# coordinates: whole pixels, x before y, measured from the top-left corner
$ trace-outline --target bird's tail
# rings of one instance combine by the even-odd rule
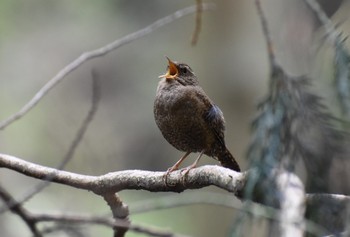
[[[235,159],[232,155],[227,148],[226,149],[219,153],[217,157],[220,162],[222,166],[236,171],[240,172],[241,170],[238,164]]]

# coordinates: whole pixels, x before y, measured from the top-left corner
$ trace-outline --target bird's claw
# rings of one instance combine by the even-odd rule
[[[175,186],[174,184],[168,183],[168,177],[170,173],[178,169],[178,168],[174,166],[169,168],[168,168],[166,172],[163,177],[164,177],[165,186],[170,187]]]

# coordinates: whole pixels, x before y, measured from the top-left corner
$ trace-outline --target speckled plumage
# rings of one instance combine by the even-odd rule
[[[240,172],[239,166],[231,154],[226,147],[224,139],[225,121],[222,113],[218,106],[214,104],[199,85],[197,77],[193,73],[191,68],[186,64],[169,61],[168,73],[159,81],[154,106],[155,121],[166,140],[177,149],[186,152],[200,152],[219,160],[223,166]],[[181,163],[181,160],[176,167],[172,167],[172,171]]]

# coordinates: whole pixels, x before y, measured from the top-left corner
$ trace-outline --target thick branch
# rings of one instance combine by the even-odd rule
[[[156,172],[137,170],[118,171],[99,176],[94,176],[82,175],[54,169],[31,163],[9,155],[0,154],[0,167],[7,168],[28,176],[39,179],[44,179],[48,176],[52,176],[52,182],[59,183],[81,189],[92,191],[100,195],[116,192],[127,189],[132,190],[147,190],[153,192],[159,192],[163,191],[170,192],[181,192],[187,189],[197,189],[213,185],[233,193],[237,195],[241,193],[245,186],[248,174],[253,170],[242,173],[240,173],[218,166],[204,166],[191,170],[185,178],[180,171],[172,172],[169,176],[166,184],[164,180],[165,172]],[[290,173],[277,174],[279,185],[284,194],[279,217],[283,215],[282,225],[288,224],[284,227],[293,228],[297,231],[303,229],[301,220],[303,211],[298,209],[302,207],[303,197],[301,184],[296,176]],[[349,197],[336,195],[329,195],[315,194],[305,196],[307,209],[317,206],[320,200],[328,200],[339,207],[338,210],[343,209],[334,216],[334,222],[340,221],[342,216],[346,212],[346,208],[340,208],[344,205],[344,201],[348,202]],[[324,205],[325,213],[335,205],[330,206]],[[318,224],[321,226],[326,224],[328,220],[321,220]],[[282,187],[290,187],[286,190]],[[262,202],[258,198],[256,202]],[[298,193],[298,199],[295,198]],[[290,208],[294,209],[289,212]]]
[[[296,237],[300,236],[304,236],[304,226],[305,200],[305,195],[304,186],[300,179],[293,173],[285,171],[276,174],[276,186],[277,190],[276,195],[279,202],[280,209],[279,214],[278,223],[274,222],[271,226],[271,236]]]
[[[165,191],[168,192],[181,192],[187,189],[197,189],[212,185],[216,186],[233,193],[238,194],[244,187],[246,179],[246,173],[240,173],[218,166],[203,166],[192,170],[184,177],[180,170],[173,172],[169,175],[166,184],[164,178],[165,172],[156,172],[137,170],[127,170],[114,172],[99,176],[91,176],[62,171],[28,162],[13,156],[4,154],[0,154],[0,167],[4,167],[34,178],[41,179],[51,178],[52,182],[58,183],[81,189],[92,191],[98,194],[116,192],[127,189],[139,190],[140,189],[155,192]]]

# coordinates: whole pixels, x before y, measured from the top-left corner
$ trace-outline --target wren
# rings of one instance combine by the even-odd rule
[[[206,94],[200,86],[196,76],[187,64],[174,62],[168,58],[168,66],[166,74],[160,76],[161,80],[159,81],[154,104],[154,114],[156,123],[165,139],[178,150],[185,152],[184,156],[177,162],[173,166],[168,169],[167,174],[178,169],[181,163],[190,153],[199,152],[199,155],[193,164],[186,168],[186,173],[191,169],[195,167],[202,156],[204,154],[218,160],[222,166],[240,172],[240,168],[235,159],[226,147],[224,138],[225,122],[222,111]]]

